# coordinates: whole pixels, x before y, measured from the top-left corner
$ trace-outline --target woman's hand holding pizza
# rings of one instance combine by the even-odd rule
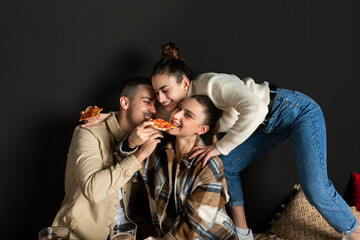
[[[83,120],[84,122],[85,123],[80,126],[84,128],[86,127],[98,124],[99,123],[104,122],[107,118],[111,116],[111,113],[101,113],[98,117],[86,120]]]
[[[96,106],[88,106],[85,111],[81,111],[80,114],[81,116],[79,120],[84,122],[85,123],[80,126],[84,128],[90,126],[100,123],[104,121],[109,117],[112,115],[110,113],[104,114],[99,113],[103,110],[103,109]]]

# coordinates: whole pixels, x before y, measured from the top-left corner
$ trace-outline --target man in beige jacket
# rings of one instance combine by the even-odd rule
[[[147,118],[152,118],[157,114],[154,106],[155,98],[148,78],[133,77],[125,81],[120,97],[120,109],[118,115],[114,113],[104,121],[98,124],[87,127],[79,126],[75,128],[68,154],[65,175],[65,196],[60,209],[54,219],[53,226],[67,226],[71,231],[71,239],[98,240],[106,240],[109,234],[109,225],[116,220],[123,219],[131,220],[133,210],[132,206],[136,196],[135,192],[139,189],[141,183],[129,181],[140,168],[139,156],[135,154],[131,155],[120,162],[114,162],[114,150],[117,143],[125,136],[133,132],[136,126],[149,129],[149,131],[138,131],[144,135],[140,137],[145,141],[149,139],[159,137],[159,132],[146,127],[152,122],[143,122]],[[137,134],[135,130],[133,134]]]

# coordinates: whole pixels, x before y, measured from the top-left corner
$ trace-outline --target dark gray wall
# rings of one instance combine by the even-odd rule
[[[249,76],[260,82],[267,81],[275,83],[284,88],[295,89],[310,95],[322,106],[328,127],[328,173],[336,188],[348,200],[350,172],[359,170],[359,114],[357,105],[360,101],[359,93],[360,65],[359,57],[360,27],[357,1],[295,1],[291,0],[271,1],[128,1],[81,1],[31,1],[20,0],[2,2],[0,8],[0,69],[2,114],[1,118],[1,203],[1,228],[7,236],[15,232],[34,239],[40,229],[50,225],[61,203],[64,194],[63,185],[66,156],[73,129],[78,123],[79,111],[89,105],[103,106],[106,111],[117,109],[117,86],[124,77],[134,74],[150,75],[153,64],[158,60],[161,44],[170,40],[178,44],[183,51],[183,55],[196,74],[208,71],[232,73],[242,78]],[[298,181],[291,143],[287,142],[252,165],[243,174],[249,224],[256,232],[265,230],[270,220]]]

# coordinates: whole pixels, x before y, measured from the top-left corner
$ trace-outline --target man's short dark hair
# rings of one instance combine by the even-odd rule
[[[140,85],[147,85],[151,86],[151,81],[149,78],[138,76],[134,76],[127,78],[120,88],[120,97],[124,96],[125,97],[129,98],[131,100],[133,96],[137,94]]]

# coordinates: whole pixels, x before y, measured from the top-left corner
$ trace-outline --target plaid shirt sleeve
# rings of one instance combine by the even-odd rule
[[[225,195],[226,187],[225,180],[222,171],[222,166],[215,159],[211,159],[205,168],[201,168],[201,164],[198,164],[193,172],[195,180],[192,187],[186,202],[180,212],[170,230],[163,239],[193,239],[203,237],[206,239],[226,239],[221,237],[222,234],[227,231],[221,224],[215,224],[217,218],[225,219],[228,215],[219,216],[222,208],[223,210],[226,202],[226,193]]]

